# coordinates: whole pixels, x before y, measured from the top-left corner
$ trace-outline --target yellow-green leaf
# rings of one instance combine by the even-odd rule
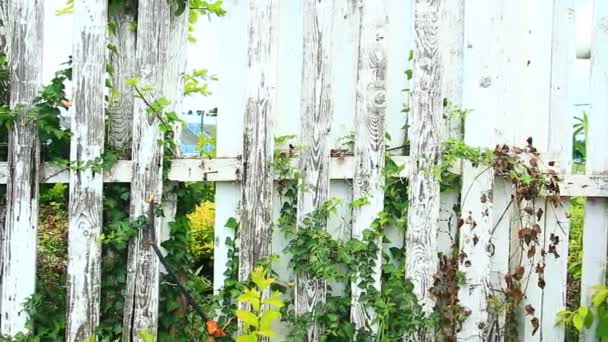
[[[251,279],[256,285],[260,290],[264,290],[270,286],[274,281],[276,279],[270,278],[266,278],[266,275],[264,270],[263,267],[259,266],[255,268],[251,274]]]
[[[272,330],[272,325],[273,321],[280,318],[281,317],[281,313],[277,310],[269,310],[265,312],[261,315],[260,322],[260,329],[258,330]]]
[[[257,342],[258,340],[257,336],[255,333],[251,333],[246,335],[240,336],[237,337],[236,342]]]
[[[263,300],[262,302],[263,304],[267,304],[280,308],[284,306],[284,303],[282,299],[281,300],[282,293],[278,291],[276,291],[272,293],[272,295],[268,298]]]
[[[260,329],[257,333],[258,335],[266,337],[272,337],[276,335],[276,334],[273,330],[269,329]]]
[[[608,289],[601,289],[592,296],[592,300],[593,304],[595,307],[599,307],[601,304],[605,302],[608,297]]]
[[[257,317],[256,315],[248,311],[244,310],[237,310],[236,312],[236,316],[243,322],[255,328],[258,328],[258,324]]]
[[[579,332],[583,330],[582,329],[584,324],[584,319],[581,315],[577,314],[574,314],[572,318],[572,322],[574,326]]]
[[[239,301],[241,302],[250,303],[252,307],[255,311],[259,311],[260,307],[260,294],[257,290],[253,289],[246,289],[243,294],[239,297]]]

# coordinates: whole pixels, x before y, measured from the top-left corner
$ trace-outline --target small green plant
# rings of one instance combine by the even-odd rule
[[[268,277],[266,272],[263,267],[257,266],[251,273],[251,280],[255,287],[248,288],[244,290],[243,294],[238,297],[239,303],[248,305],[250,310],[240,309],[236,311],[236,316],[240,319],[243,324],[243,331],[241,335],[237,337],[237,342],[257,342],[260,337],[274,337],[276,334],[272,327],[273,322],[281,318],[281,314],[279,309],[285,305],[281,298],[282,293],[278,291],[274,291],[267,298],[264,294],[270,290],[270,286],[275,282],[274,278]]]

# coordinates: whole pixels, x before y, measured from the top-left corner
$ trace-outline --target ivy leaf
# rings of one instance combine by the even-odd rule
[[[230,217],[227,221],[225,225],[226,228],[230,228],[235,229],[238,227],[238,223],[236,219],[234,217]]]
[[[263,267],[259,266],[255,268],[251,274],[251,279],[256,285],[260,290],[264,290],[270,286],[275,280],[274,278],[266,278],[266,275],[264,270]]]
[[[257,336],[255,333],[251,333],[246,335],[240,336],[237,337],[236,342],[257,342],[258,340]]]
[[[272,295],[268,298],[263,300],[262,303],[274,306],[278,308],[280,308],[284,306],[284,302],[281,298],[282,293],[280,291],[276,291],[272,293]]]
[[[243,322],[255,328],[258,328],[258,324],[257,317],[256,315],[250,312],[245,310],[240,309],[236,311],[236,316]]]

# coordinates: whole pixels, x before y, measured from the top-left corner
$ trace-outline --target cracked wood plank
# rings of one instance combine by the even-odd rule
[[[100,313],[101,243],[99,239],[102,231],[103,199],[103,173],[90,169],[72,170],[70,174],[69,199],[68,252],[67,283],[68,287],[67,306],[66,340],[77,342],[87,339],[95,334]],[[71,125],[73,134],[71,138],[70,159],[72,163],[83,164],[101,157],[104,147],[104,126],[105,56],[106,52],[105,33],[107,22],[107,0],[81,0],[74,4],[73,76],[74,88],[74,102],[71,115]]]
[[[354,145],[355,171],[353,182],[353,200],[366,199],[366,204],[353,208],[352,217],[352,239],[363,239],[363,232],[371,228],[374,220],[384,207],[384,178],[383,174],[385,155],[386,74],[387,62],[386,40],[385,39],[388,22],[383,1],[361,2],[360,12],[359,41]],[[364,329],[375,333],[378,325],[373,322],[375,314],[368,303],[360,297],[368,289],[357,286],[361,280],[358,276],[351,284],[351,319],[356,329]],[[366,285],[381,291],[382,237],[378,237],[375,242],[379,248],[373,269],[373,284]]]
[[[154,217],[151,226],[140,230],[129,244],[127,267],[128,271],[123,323],[123,340],[139,341],[138,333],[145,329],[156,334],[158,325],[159,277],[159,262],[150,244],[159,244],[162,217]],[[149,213],[151,202],[160,203],[162,199],[162,171],[163,147],[157,142],[163,139],[158,118],[147,113],[147,105],[140,99],[136,99],[134,103],[133,122],[133,164],[131,192],[130,216],[133,221]],[[154,100],[163,95],[170,27],[170,5],[164,0],[139,0],[138,17],[136,62],[139,68],[140,86],[152,86],[153,90],[145,94],[148,99]]]
[[[333,114],[332,91],[332,67],[331,58],[334,9],[334,3],[330,0],[318,0],[314,1],[306,0],[303,6],[303,52],[301,109],[301,129],[300,140],[302,146],[299,169],[302,174],[298,195],[297,212],[297,223],[301,224],[305,216],[321,206],[329,197],[329,176],[330,144],[328,137],[330,133]],[[309,312],[314,312],[316,306],[326,301],[327,289],[326,280],[312,278],[305,274],[296,274],[295,297],[296,314],[300,315]],[[307,331],[305,341],[318,341],[320,334],[320,325],[315,321]]]
[[[43,38],[43,24],[44,0],[23,1],[19,0],[9,0],[8,5],[10,41],[9,47],[10,97],[10,107],[16,111],[17,118],[9,132],[9,144],[7,170],[7,187],[6,220],[2,243],[1,264],[2,282],[0,300],[0,334],[12,336],[20,332],[27,333],[26,322],[28,318],[22,304],[35,292],[36,257],[36,243],[37,239],[40,149],[39,145],[38,130],[34,122],[27,118],[33,100],[41,88]]]

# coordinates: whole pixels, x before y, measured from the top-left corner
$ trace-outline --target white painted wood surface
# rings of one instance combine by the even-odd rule
[[[322,205],[329,198],[329,174],[330,144],[328,138],[331,128],[333,114],[332,89],[332,40],[334,13],[334,1],[322,0],[320,1],[305,1],[303,8],[303,52],[301,109],[300,160],[300,168],[302,175],[298,194],[297,213],[297,219],[298,225],[303,221],[304,217]],[[296,314],[312,312],[319,303],[324,303],[327,293],[325,280],[311,278],[304,274],[298,274],[296,278],[295,299]],[[313,323],[306,333],[306,341],[318,341],[320,334],[320,327],[317,323]]]
[[[353,207],[352,220],[352,239],[363,239],[363,232],[371,227],[373,221],[384,208],[383,172],[385,157],[385,142],[386,80],[387,55],[385,38],[388,24],[388,19],[384,5],[381,1],[363,2],[360,7],[360,29],[358,59],[354,144],[355,172],[353,182],[353,200],[365,199],[365,205]],[[360,298],[362,294],[368,292],[367,288],[359,288],[360,277],[351,282],[351,319],[356,329],[362,329],[373,332],[377,331],[377,325],[373,322],[375,314],[368,303]],[[381,281],[382,249],[380,248],[371,275],[375,282],[369,286],[377,291],[381,291]],[[379,247],[382,243],[382,236],[374,240]]]
[[[432,172],[433,168],[441,157],[441,133],[443,109],[442,92],[442,73],[441,52],[438,48],[439,40],[439,26],[441,2],[433,0],[416,0],[414,12],[416,36],[416,48],[414,52],[414,85],[411,122],[409,131],[410,143],[410,156],[416,161],[409,164],[408,191],[409,195],[408,226],[406,233],[406,250],[408,254],[406,261],[406,275],[414,285],[414,291],[425,314],[431,314],[435,303],[428,292],[433,283],[433,277],[437,268],[437,234],[440,206],[440,187]]]
[[[243,82],[242,76],[246,74],[247,54],[247,28],[249,21],[249,5],[247,1],[228,0],[223,4],[228,14],[220,20],[220,30],[222,37],[220,46],[223,62],[218,73],[219,80],[216,85],[219,97],[217,127],[217,149],[216,154],[218,158],[233,157],[242,153],[243,114],[245,109]],[[234,230],[224,227],[230,217],[238,218],[240,190],[238,182],[241,172],[237,173],[232,173],[232,182],[220,183],[216,185],[215,201],[216,205],[214,251],[214,291],[218,291],[224,284],[227,259],[227,248],[225,243],[227,238],[234,239]],[[209,177],[199,176],[198,180],[204,179],[211,180],[212,174],[208,174]],[[238,160],[236,165],[241,165]]]
[[[38,180],[40,151],[37,126],[27,116],[34,98],[40,90],[42,73],[43,26],[44,0],[21,1],[17,0],[9,0],[8,4],[10,41],[9,47],[10,107],[16,110],[17,118],[9,132],[9,136],[6,214],[6,222],[2,236],[1,267],[2,281],[0,299],[0,334],[12,336],[20,332],[26,332],[27,315],[24,311],[23,303],[35,292],[36,264],[36,250],[38,215],[38,201],[39,187]]]
[[[271,253],[272,211],[273,167],[272,163],[273,155],[272,117],[275,110],[277,46],[278,18],[278,0],[253,0],[249,2],[248,45],[244,121],[241,184],[241,202],[239,236],[240,245],[239,254],[239,268],[238,277],[240,281],[247,281],[252,270],[262,258],[268,257]]]
[[[115,32],[108,31],[108,43],[116,46],[117,54],[108,49],[109,62],[112,66],[111,76],[113,89],[110,94],[107,112],[108,119],[107,124],[107,145],[117,150],[122,157],[129,158],[131,154],[132,140],[133,106],[134,100],[132,88],[127,85],[127,79],[134,76],[137,72],[136,63],[136,32],[131,26],[137,16],[137,0],[125,0],[123,9],[111,16],[110,20],[115,24]]]
[[[487,307],[487,296],[493,294],[492,288],[502,289],[502,277],[508,270],[508,260],[509,246],[503,241],[509,241],[510,233],[510,221],[504,220],[493,229],[501,210],[505,208],[510,194],[510,187],[505,187],[505,183],[495,183],[492,171],[473,167],[468,163],[464,163],[461,201],[463,225],[460,229],[460,252],[467,256],[460,263],[461,271],[465,274],[466,284],[461,286],[459,293],[460,304],[471,312],[463,324],[457,339],[464,341],[477,341],[486,340],[490,327],[503,321],[503,317],[489,317]],[[465,18],[475,17],[479,20],[465,20],[463,99],[463,107],[474,109],[465,119],[465,143],[472,146],[489,147],[500,141],[504,142],[504,134],[497,122],[499,116],[503,114],[500,101],[505,85],[502,80],[499,62],[500,54],[499,46],[504,43],[500,30],[504,24],[502,17],[503,5],[498,5],[482,0],[465,2]]]
[[[100,236],[102,231],[103,203],[103,173],[89,169],[70,171],[69,202],[67,300],[66,341],[79,342],[93,336],[98,323],[100,314],[101,250]],[[74,16],[73,63],[72,72],[74,88],[74,103],[71,114],[71,126],[73,134],[71,138],[70,161],[76,165],[81,165],[101,157],[104,147],[104,109],[106,37],[108,2],[101,0],[84,0],[74,3]]]
[[[552,48],[549,114],[547,125],[549,131],[548,152],[558,153],[560,162],[558,170],[561,174],[570,173],[572,168],[572,140],[563,138],[573,135],[570,121],[574,100],[573,92],[574,84],[575,51],[576,47],[574,1],[570,0],[554,1],[552,31]],[[550,203],[546,203],[545,215],[546,223],[544,230],[544,249],[548,250],[552,242],[559,257],[553,254],[546,254],[544,274],[547,280],[543,293],[542,307],[536,311],[541,313],[540,333],[543,341],[564,341],[564,326],[554,324],[558,312],[566,308],[568,257],[568,247],[570,223],[568,218],[569,202],[568,198],[562,197],[563,207],[555,207]],[[557,237],[559,242],[555,244],[552,237]]]
[[[125,292],[125,301],[123,323],[123,340],[140,341],[139,333],[146,328],[151,333],[156,333],[158,324],[159,276],[159,261],[151,245],[159,243],[162,217],[154,217],[149,227],[139,231],[129,244],[127,267],[127,288]],[[147,112],[147,106],[142,99],[136,99],[134,103],[133,120],[133,168],[131,188],[130,218],[134,220],[144,215],[148,217],[152,203],[161,203],[163,186],[162,169],[163,147],[158,141],[163,139],[159,126],[160,120]],[[162,95],[164,88],[167,53],[170,29],[170,19],[171,13],[169,4],[163,0],[140,0],[138,10],[137,46],[136,59],[141,86],[152,86],[153,90],[146,94],[148,100],[153,101]]]
[[[608,19],[608,2],[596,0],[593,3],[593,26],[591,48],[591,75],[590,79],[591,99],[591,108],[589,114],[589,128],[587,140],[587,149],[586,172],[590,175],[606,174],[608,167],[608,155],[605,150],[608,143],[608,89]],[[608,201],[604,198],[595,198],[591,197],[586,200],[583,239],[583,265],[581,281],[581,305],[590,305],[592,295],[595,291],[592,286],[605,283],[607,249],[608,245]],[[584,336],[583,341],[596,341],[595,337],[590,333]]]

